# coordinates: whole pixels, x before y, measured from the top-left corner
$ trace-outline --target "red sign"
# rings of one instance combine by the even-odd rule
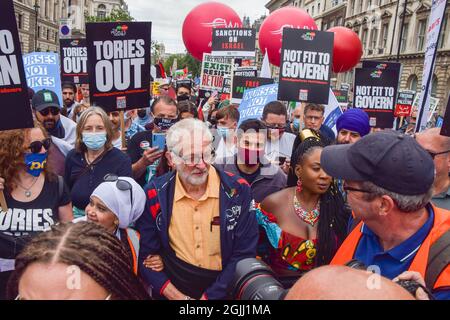
[[[396,117],[406,117],[410,116],[412,110],[412,106],[411,105],[407,105],[397,104],[395,108],[394,115]]]

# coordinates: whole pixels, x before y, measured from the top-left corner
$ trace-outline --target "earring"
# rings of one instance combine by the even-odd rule
[[[302,189],[302,182],[300,178],[299,177],[297,181],[297,185],[296,189],[298,193],[301,193]]]

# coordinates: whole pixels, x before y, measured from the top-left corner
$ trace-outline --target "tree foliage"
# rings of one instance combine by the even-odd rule
[[[104,16],[106,17],[90,16],[86,16],[86,22],[130,22],[135,20],[130,14],[128,11],[121,8],[117,9],[117,8],[111,11],[110,15]]]
[[[200,62],[193,57],[188,53],[184,53],[186,54],[174,54],[169,57],[164,63],[164,67],[166,71],[166,73],[169,73],[175,59],[177,59],[177,69],[183,69],[187,67],[189,71],[189,73],[192,73],[193,77],[195,77],[200,76],[201,70],[201,62]]]

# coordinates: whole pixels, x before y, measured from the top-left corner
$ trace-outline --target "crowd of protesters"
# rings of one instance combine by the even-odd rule
[[[239,106],[213,96],[201,102],[191,86],[163,83],[160,87],[161,96],[151,100],[150,107],[125,112],[121,121],[119,112],[106,113],[100,106],[90,105],[89,86],[63,82],[63,102],[51,90],[29,93],[35,121],[34,129],[0,131],[0,190],[4,193],[8,209],[2,208],[0,218],[0,298],[5,299],[232,299],[230,288],[238,261],[256,257],[268,264],[285,287],[290,289],[286,299],[356,299],[360,298],[425,299],[450,299],[450,177],[450,138],[442,136],[436,127],[414,134],[391,130],[375,130],[369,126],[369,116],[360,109],[348,109],[337,119],[335,132],[324,124],[325,106],[305,103],[290,111],[280,100],[265,105],[260,119],[240,120]],[[355,259],[367,267],[376,266],[383,285],[379,292],[361,289],[369,274],[342,266]],[[396,284],[399,279],[416,281],[429,292],[419,288],[413,296]],[[77,275],[84,285],[77,289],[66,287],[68,274]],[[170,86],[174,86],[175,97],[169,97]],[[78,272],[66,273],[70,267],[78,268]],[[83,98],[76,102],[78,91]]]

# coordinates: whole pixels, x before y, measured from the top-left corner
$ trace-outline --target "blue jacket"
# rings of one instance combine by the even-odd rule
[[[207,299],[224,299],[227,294],[227,289],[234,276],[236,263],[243,259],[256,256],[256,250],[258,239],[258,229],[250,187],[244,179],[216,169],[220,177],[220,193],[219,197],[220,209],[220,230],[222,265],[222,270],[217,279],[205,292]],[[151,286],[153,290],[161,294],[170,280],[164,272],[155,272],[143,266],[143,262],[149,254],[157,255],[164,250],[175,251],[170,247],[168,232],[172,211],[175,188],[176,172],[171,172],[154,179],[145,187],[147,198],[145,211],[137,222],[137,228],[140,232],[139,273],[146,283]]]

